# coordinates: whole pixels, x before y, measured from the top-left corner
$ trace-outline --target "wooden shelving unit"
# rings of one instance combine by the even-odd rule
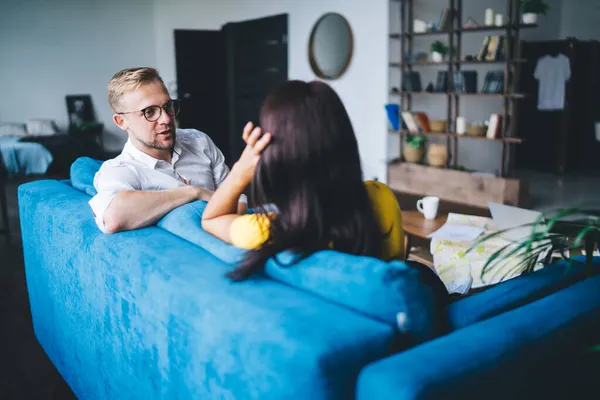
[[[401,111],[412,111],[413,96],[447,96],[447,120],[448,132],[428,132],[423,134],[428,135],[446,137],[448,156],[448,169],[457,172],[458,140],[467,139],[483,140],[500,143],[500,161],[497,178],[505,184],[507,172],[507,147],[523,142],[515,134],[517,119],[515,102],[525,97],[524,93],[516,93],[515,89],[518,85],[520,65],[526,62],[520,55],[520,30],[534,28],[538,25],[520,23],[519,0],[507,0],[505,14],[506,24],[501,26],[491,26],[463,27],[463,0],[448,0],[448,6],[440,5],[440,13],[446,6],[449,10],[450,28],[445,31],[413,32],[414,6],[419,0],[391,0],[400,5],[400,20],[401,32],[394,32],[389,35],[392,45],[398,44],[400,48],[401,61],[388,64],[390,68],[399,71],[401,79],[404,72],[419,68],[444,67],[448,72],[448,88],[454,88],[452,80],[454,72],[460,72],[463,65],[502,65],[504,74],[504,87],[501,93],[430,92],[423,91],[417,92],[390,90],[390,96],[400,98]],[[497,113],[502,116],[500,136],[494,139],[465,135],[456,133],[456,120],[460,113],[461,98],[471,96],[481,98],[502,98],[502,109]],[[504,60],[466,60],[462,58],[462,34],[503,31],[504,41]],[[448,38],[449,58],[443,62],[421,61],[405,61],[407,53],[413,53],[415,38],[423,36],[439,36],[444,35]],[[400,153],[402,156],[404,140],[400,140]],[[508,199],[507,203],[517,203],[520,201]],[[394,133],[405,135],[410,132],[400,131]],[[514,191],[514,186],[512,181],[510,190]],[[402,176],[395,171],[393,176]],[[482,119],[490,116],[482,114]],[[521,197],[520,193],[512,198]],[[473,53],[479,49],[471,49]]]

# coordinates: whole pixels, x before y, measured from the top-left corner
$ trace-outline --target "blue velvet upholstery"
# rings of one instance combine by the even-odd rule
[[[269,261],[266,267],[267,276],[306,291],[392,325],[396,326],[398,313],[404,313],[404,323],[401,330],[406,334],[407,344],[427,340],[440,334],[445,327],[440,314],[444,311],[436,307],[436,298],[429,288],[421,282],[419,271],[408,267],[402,262],[387,263],[367,257],[356,257],[332,251],[326,251],[315,254],[292,267],[282,267],[280,263],[289,265],[293,260],[292,254],[283,254],[278,257],[279,263],[273,260]],[[245,254],[244,250],[228,244],[216,238],[202,229],[201,218],[206,202],[197,201],[177,208],[169,213],[158,222],[157,226],[201,247],[224,262],[231,264],[231,269],[242,260]],[[74,187],[87,193],[93,186],[93,177],[101,163],[86,157],[78,159],[71,168],[71,177]]]
[[[353,397],[354,384],[361,367],[386,355],[396,340],[393,327],[268,279],[258,277],[242,283],[232,283],[223,276],[230,267],[204,250],[157,227],[110,235],[99,233],[88,205],[87,195],[57,181],[38,181],[20,186],[19,198],[28,289],[36,335],[52,361],[79,398],[86,399],[130,398],[151,399],[268,398],[345,399]]]
[[[568,268],[561,264],[509,281],[488,290],[449,304],[446,309],[432,309],[434,296],[419,283],[423,276],[399,261],[390,263],[328,251],[318,252],[295,266],[286,267],[292,257],[288,252],[278,256],[283,266],[269,260],[264,273],[242,283],[232,283],[224,276],[243,255],[243,251],[219,241],[199,228],[203,202],[192,203],[168,213],[155,227],[111,235],[102,234],[96,227],[88,202],[99,161],[80,159],[72,167],[71,181],[36,181],[19,187],[19,203],[27,281],[35,333],[54,364],[80,399],[138,398],[143,399],[329,399],[532,398],[533,390],[547,387],[546,399],[557,392],[554,384],[570,372],[575,388],[594,380],[600,364],[595,360],[584,367],[573,368],[584,345],[600,336],[600,277],[586,278],[580,266]],[[416,341],[427,339],[440,327],[431,318],[448,317],[454,332],[397,354],[400,335],[394,327],[396,312],[405,311],[406,327]]]
[[[509,280],[490,288],[483,292],[472,295],[448,305],[448,321],[450,330],[456,330],[534,301],[575,283],[587,277],[590,271],[584,264],[585,257],[578,256],[573,259],[579,262],[572,263],[562,260],[532,273],[521,276],[516,279]],[[600,265],[600,257],[593,257],[593,265]],[[600,272],[600,268],[595,268],[591,271],[596,273]]]
[[[359,312],[392,325],[397,326],[397,313],[403,313],[404,323],[402,327],[406,345],[430,339],[438,335],[445,330],[444,311],[437,306],[436,296],[428,286],[422,283],[420,272],[401,262],[387,263],[373,258],[354,256],[330,250],[322,251],[294,264],[295,258],[292,253],[286,252],[278,255],[276,260],[269,260],[264,271],[269,277]],[[175,209],[158,222],[158,226],[201,247],[223,261],[230,264],[232,268],[244,258],[245,250],[235,247],[216,238],[202,229],[201,224],[202,213],[206,203],[198,201]]]
[[[97,192],[93,184],[93,180],[96,173],[102,164],[102,162],[88,157],[80,157],[71,165],[70,174],[73,187],[88,194],[93,197]]]
[[[571,383],[581,381],[582,369],[578,368],[584,356],[600,343],[600,276],[595,276],[527,305],[455,332],[370,365],[361,372],[357,392],[357,399],[489,399],[578,398],[574,391],[578,388]],[[588,370],[587,381],[598,380]],[[593,365],[596,372],[600,363],[596,355]],[[586,394],[590,399],[598,397],[598,392]]]
[[[157,226],[196,245],[201,247],[224,262],[231,264],[237,264],[242,260],[246,252],[245,250],[235,247],[224,242],[202,229],[201,224],[202,214],[206,205],[206,201],[198,201],[181,206],[175,209],[163,217],[157,224]]]

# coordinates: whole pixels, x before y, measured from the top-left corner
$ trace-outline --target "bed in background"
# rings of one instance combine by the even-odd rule
[[[46,173],[53,160],[53,156],[44,146],[38,143],[24,142],[20,142],[20,138],[16,137],[0,137],[0,153],[9,177],[20,175],[42,175]]]
[[[9,177],[52,174],[68,176],[70,166],[75,159],[81,156],[99,157],[101,152],[100,147],[94,147],[89,138],[82,136],[71,135],[59,132],[51,120],[30,120],[27,125],[21,124],[0,124],[0,160],[4,165]]]
[[[57,129],[52,121],[40,120],[32,120],[27,125],[16,123],[6,123],[0,124],[0,154],[1,160],[9,177],[20,175],[44,175],[53,161],[53,155],[41,144],[33,142],[22,142],[21,139],[27,137],[29,132],[38,133],[45,130],[47,135],[53,135],[57,133]]]

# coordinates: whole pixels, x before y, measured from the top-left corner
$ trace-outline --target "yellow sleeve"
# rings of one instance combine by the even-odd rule
[[[402,225],[402,217],[401,210],[396,197],[390,188],[386,185],[380,182],[374,181],[367,181],[365,184],[380,230],[386,235],[381,257],[385,260],[400,259],[404,259],[405,252],[404,245],[404,233]]]
[[[269,236],[270,220],[268,216],[264,214],[248,214],[237,217],[230,226],[230,234],[233,245],[244,249],[257,249],[268,240]]]

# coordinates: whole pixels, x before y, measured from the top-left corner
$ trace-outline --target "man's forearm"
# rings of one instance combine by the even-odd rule
[[[166,214],[175,208],[198,199],[203,199],[197,188],[190,186],[179,187],[179,188],[161,191],[125,191],[118,194],[112,201],[104,213],[103,217],[106,233],[113,233],[126,230],[136,229],[148,226],[156,222]]]

